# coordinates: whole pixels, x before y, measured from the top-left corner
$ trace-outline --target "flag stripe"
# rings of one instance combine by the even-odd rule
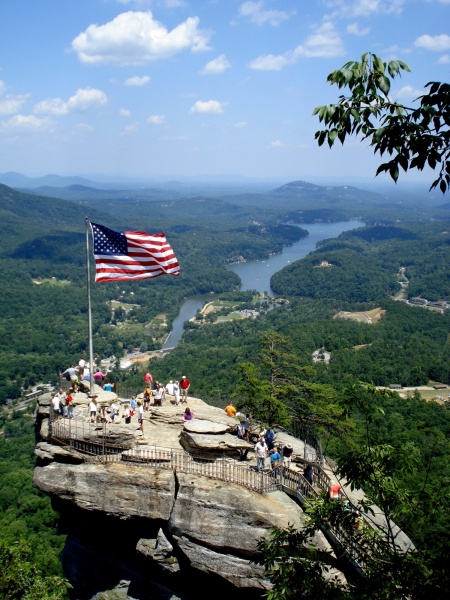
[[[179,275],[180,269],[179,264],[173,252],[172,247],[168,244],[164,234],[160,233],[151,235],[145,232],[128,232],[120,233],[97,224],[91,223],[94,242],[94,254],[96,266],[96,282],[115,280],[145,279],[165,274]]]

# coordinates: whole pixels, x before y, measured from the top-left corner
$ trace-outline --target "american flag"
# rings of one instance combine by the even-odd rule
[[[96,266],[96,282],[119,280],[133,280],[150,278],[165,274],[179,275],[180,268],[171,246],[167,243],[164,233],[159,233],[151,235],[145,232],[129,231],[117,232],[99,224],[91,223],[94,245],[94,255]]]

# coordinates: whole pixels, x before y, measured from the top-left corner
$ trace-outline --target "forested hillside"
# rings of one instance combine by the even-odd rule
[[[298,193],[298,184],[277,191],[236,196],[181,198],[129,198],[94,194],[91,202],[84,188],[81,199],[71,201],[25,194],[0,185],[0,273],[4,284],[0,302],[0,405],[18,398],[28,385],[49,381],[56,383],[58,372],[88,352],[85,256],[85,216],[116,230],[164,231],[181,265],[181,276],[92,286],[95,357],[121,356],[127,349],[144,345],[150,350],[161,344],[154,323],[164,315],[167,333],[183,298],[202,293],[226,294],[238,290],[239,278],[226,267],[231,260],[263,258],[307,235],[308,219],[334,221],[358,217],[362,227],[321,243],[317,251],[277,273],[271,282],[275,292],[289,301],[269,308],[257,318],[215,323],[213,318],[189,325],[180,345],[166,357],[141,365],[151,370],[155,379],[165,381],[187,374],[192,383],[191,393],[222,407],[230,397],[243,404],[242,363],[252,364],[261,380],[268,376],[261,360],[260,335],[269,330],[289,339],[290,351],[303,369],[306,407],[313,414],[315,395],[322,419],[319,429],[327,452],[333,456],[343,451],[338,429],[326,426],[326,420],[351,388],[362,381],[381,386],[396,384],[415,387],[431,380],[450,384],[450,311],[439,313],[394,300],[403,277],[407,279],[406,297],[422,296],[432,300],[450,300],[449,260],[450,256],[450,222],[445,207],[394,202],[379,196],[342,188],[337,194],[303,185],[308,193]],[[426,498],[433,506],[433,515],[427,520],[422,513],[414,520],[401,522],[417,543],[426,544],[432,536],[436,551],[449,552],[444,536],[448,528],[447,486],[450,479],[449,414],[447,407],[423,402],[415,395],[404,401],[395,395],[380,399],[380,411],[373,421],[378,441],[391,445],[400,454],[406,448],[417,459],[415,469],[398,473],[402,484],[411,494],[419,494],[419,481],[427,480]],[[1,422],[2,486],[0,490],[0,538],[10,543],[19,536],[25,538],[49,574],[58,573],[57,556],[64,539],[55,535],[56,520],[47,500],[31,489],[33,437],[31,417],[14,413],[5,405]],[[125,388],[141,391],[142,373],[116,371],[110,374]],[[340,312],[367,311],[380,308],[380,320],[372,323],[340,319]],[[364,428],[362,417],[355,414],[345,426],[358,441]],[[313,364],[312,353],[320,348],[330,354],[330,362]],[[304,410],[293,402],[289,410]],[[118,304],[113,315],[113,300]]]

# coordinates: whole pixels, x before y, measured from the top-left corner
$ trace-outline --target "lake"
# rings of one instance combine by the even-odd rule
[[[304,224],[298,225],[308,230],[309,236],[302,239],[290,246],[284,247],[281,253],[271,256],[265,260],[253,261],[231,265],[227,267],[241,278],[241,290],[256,290],[261,293],[267,292],[272,298],[274,294],[270,287],[270,279],[272,275],[289,264],[304,257],[316,249],[317,243],[325,239],[337,238],[343,232],[363,226],[361,222],[355,220],[346,222]],[[175,319],[171,333],[162,347],[164,349],[176,347],[184,332],[184,323],[195,315],[197,311],[214,298],[208,293],[188,298],[181,304],[179,316]]]

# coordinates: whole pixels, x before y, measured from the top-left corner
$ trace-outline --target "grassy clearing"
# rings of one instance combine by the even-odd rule
[[[386,310],[380,308],[376,308],[368,311],[359,312],[355,312],[341,311],[334,316],[334,318],[341,318],[353,320],[359,322],[370,324],[376,324],[382,317],[385,314]]]

